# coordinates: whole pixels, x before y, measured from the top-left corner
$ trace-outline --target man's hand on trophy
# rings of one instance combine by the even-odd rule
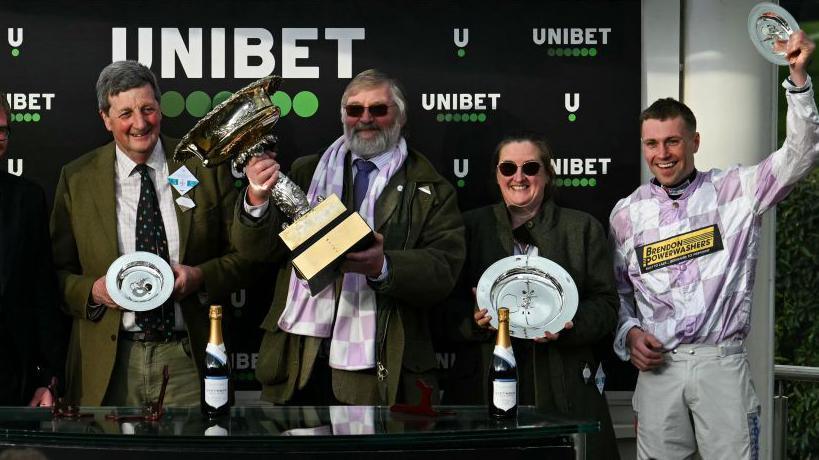
[[[375,239],[373,245],[363,251],[347,253],[346,260],[341,267],[341,271],[345,273],[350,272],[363,274],[371,278],[378,278],[381,274],[382,269],[384,266],[384,236],[377,232],[374,232]]]
[[[172,295],[173,299],[180,301],[195,292],[199,290],[203,283],[203,272],[199,267],[176,264],[171,267],[174,274],[174,285]]]
[[[99,305],[103,305],[109,308],[116,309],[120,308],[109,295],[106,285],[106,277],[104,276],[97,279],[93,284],[91,293],[94,304]]]
[[[249,204],[253,206],[258,206],[264,203],[269,199],[272,190],[278,179],[279,175],[280,165],[275,159],[277,153],[270,151],[266,151],[260,156],[255,156],[250,159],[245,172],[249,181],[247,199]]]
[[[807,35],[804,31],[800,30],[790,35],[786,48],[786,56],[788,60],[790,72],[790,78],[793,83],[798,86],[804,85],[807,79],[807,68],[815,48],[815,44]]]

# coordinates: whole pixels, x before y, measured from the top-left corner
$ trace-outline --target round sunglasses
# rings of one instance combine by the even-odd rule
[[[518,165],[511,161],[505,161],[497,164],[498,171],[504,176],[509,177],[514,175],[518,169]],[[521,169],[524,175],[529,176],[536,176],[540,170],[541,164],[536,161],[527,161],[520,166]]]
[[[370,106],[366,106],[354,104],[344,106],[346,114],[351,117],[362,117],[366,109],[372,117],[382,117],[387,115],[389,107],[395,104],[378,104]]]

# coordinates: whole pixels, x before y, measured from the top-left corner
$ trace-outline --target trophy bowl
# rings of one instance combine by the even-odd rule
[[[269,134],[272,127],[279,121],[280,109],[272,103],[271,96],[279,87],[281,80],[279,76],[269,76],[260,79],[243,88],[215,107],[197,123],[181,140],[174,152],[174,160],[182,162],[196,155],[206,167],[214,167],[228,160],[238,161],[240,165],[248,159],[247,154],[256,150],[261,153],[261,145],[268,147],[275,143],[275,137]]]
[[[106,274],[106,287],[110,296],[116,304],[125,309],[133,311],[147,311],[163,305],[170,297],[173,291],[174,279],[171,267],[164,259],[153,253],[142,251],[138,251],[121,256],[112,263]]]
[[[772,3],[764,2],[754,6],[749,14],[747,26],[750,37],[755,47],[764,58],[774,64],[782,66],[788,65],[786,53],[786,44],[791,34],[799,30],[799,25],[790,13],[780,6]]]
[[[503,307],[509,308],[509,323],[510,335],[517,338],[528,339],[543,337],[546,332],[556,333],[562,330],[566,322],[571,320],[576,313],[579,300],[577,288],[569,273],[555,262],[539,256],[517,255],[501,259],[490,266],[482,275],[477,286],[476,295],[479,307],[487,309],[491,318],[490,325],[496,329],[498,325],[498,308]]]

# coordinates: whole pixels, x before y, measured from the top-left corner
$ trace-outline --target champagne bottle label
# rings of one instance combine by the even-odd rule
[[[516,361],[513,352],[512,348],[505,348],[501,346],[496,345],[494,349],[493,354],[503,360],[510,364],[510,367],[516,367]]]
[[[212,407],[217,408],[224,406],[228,403],[228,385],[229,381],[227,377],[205,377],[204,382],[204,398],[206,403]]]
[[[498,408],[507,411],[512,408],[517,404],[517,381],[514,379],[495,379],[493,382],[493,405]]]
[[[218,408],[228,404],[229,388],[229,380],[227,376],[206,376],[204,380],[204,398],[206,403],[212,407]],[[215,345],[208,342],[206,349],[206,353],[224,365],[227,361],[226,349],[224,344]]]
[[[208,343],[206,349],[206,353],[212,356],[216,359],[222,364],[226,364],[227,362],[226,348],[223,344],[215,345],[211,343]]]

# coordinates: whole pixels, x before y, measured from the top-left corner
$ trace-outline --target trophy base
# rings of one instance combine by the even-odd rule
[[[294,269],[299,277],[307,281],[311,295],[315,295],[336,280],[340,273],[340,267],[347,253],[366,249],[374,242],[374,233],[365,220],[356,212],[347,210],[336,195],[331,195],[279,234],[282,240],[292,252]]]

